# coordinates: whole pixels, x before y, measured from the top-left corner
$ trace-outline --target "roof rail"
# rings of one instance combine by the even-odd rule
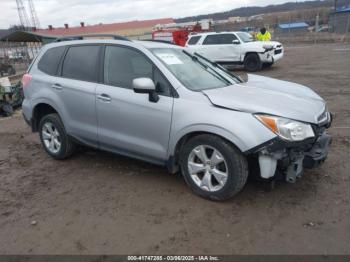
[[[87,35],[75,35],[71,36],[59,37],[52,42],[59,42],[75,40],[83,40],[88,38],[105,37],[113,38],[115,40],[131,41],[131,40],[125,37],[119,35],[107,34],[91,34]]]
[[[146,40],[139,40],[142,41],[152,42],[163,43],[172,45],[176,45],[176,44],[170,41],[164,40],[149,39],[144,39]]]

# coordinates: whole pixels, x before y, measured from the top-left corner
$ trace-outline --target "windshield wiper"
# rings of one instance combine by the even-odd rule
[[[194,54],[204,60],[209,63],[215,67],[218,67],[219,68],[242,83],[244,82],[240,77],[235,75],[235,74],[232,73],[224,67],[222,66],[216,62],[214,62],[210,60],[196,52]]]
[[[229,80],[222,76],[222,75],[211,68],[206,64],[199,60],[197,56],[193,55],[187,51],[185,50],[181,50],[193,60],[197,62],[206,69],[207,73],[208,72],[215,77],[221,80],[224,80],[228,85],[232,85],[232,84]],[[208,68],[212,70],[210,71],[208,71]]]

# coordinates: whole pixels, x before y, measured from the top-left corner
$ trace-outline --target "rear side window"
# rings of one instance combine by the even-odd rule
[[[72,46],[68,50],[63,63],[62,74],[63,77],[68,78],[85,81],[93,82],[97,82],[98,78],[98,68],[99,54],[100,46]]]
[[[203,42],[203,45],[219,45],[228,44],[232,44],[233,40],[236,40],[237,38],[235,35],[231,34],[219,34],[215,35],[208,35]]]
[[[188,42],[188,45],[193,45],[197,44],[199,40],[201,37],[202,36],[193,36],[193,38],[192,36]]]
[[[57,75],[57,72],[60,61],[63,54],[65,50],[65,46],[61,46],[59,47],[55,47],[47,50],[40,60],[38,64],[38,69],[43,72],[50,75]]]

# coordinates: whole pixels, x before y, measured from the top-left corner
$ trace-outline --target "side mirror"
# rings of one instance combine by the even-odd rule
[[[240,43],[240,42],[237,38],[235,41],[234,39],[232,43],[235,45],[241,44]]]
[[[149,78],[135,78],[132,83],[134,92],[137,93],[149,94],[149,101],[155,103],[159,101],[159,97],[156,91],[156,88],[154,82]]]

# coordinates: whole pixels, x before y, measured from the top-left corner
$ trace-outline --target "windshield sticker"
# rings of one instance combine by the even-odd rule
[[[170,53],[160,53],[155,55],[157,55],[157,56],[167,64],[170,65],[183,64],[181,60],[175,55]]]

